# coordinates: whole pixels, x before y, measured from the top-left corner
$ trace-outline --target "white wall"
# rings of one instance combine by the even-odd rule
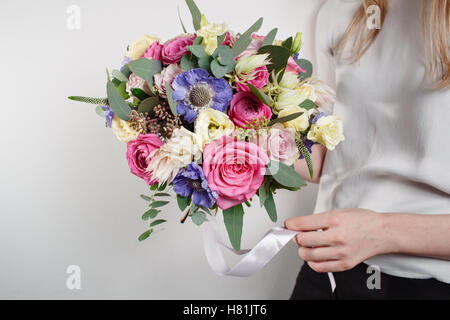
[[[1,47],[0,70],[1,113],[0,138],[0,298],[54,298],[71,299],[88,298],[199,299],[285,299],[289,297],[302,261],[297,257],[295,244],[291,243],[260,273],[250,278],[226,278],[215,275],[210,269],[204,256],[200,229],[190,222],[180,225],[177,205],[170,206],[162,216],[171,222],[143,244],[136,239],[146,228],[140,217],[147,206],[138,196],[147,189],[143,182],[129,173],[125,157],[125,145],[119,143],[94,112],[93,107],[68,101],[68,95],[105,96],[106,67],[117,69],[128,44],[143,33],[157,34],[164,39],[178,34],[181,30],[177,16],[178,5],[187,26],[192,24],[183,0],[147,1],[130,0],[126,1],[49,0],[43,1],[5,0],[0,3],[0,39]],[[319,1],[293,0],[230,0],[224,1],[196,0],[211,21],[226,22],[232,29],[242,32],[260,16],[266,17],[262,33],[279,26],[283,38],[304,31],[305,57],[311,57],[311,48],[308,44],[312,37],[310,26],[314,8]],[[310,186],[297,193],[280,192],[277,197],[281,225],[286,217],[311,213],[315,202],[316,186]],[[264,211],[256,207],[246,212],[243,245],[250,248],[272,225]],[[80,265],[82,273],[82,290],[69,291],[66,287],[66,268],[70,265]],[[73,3],[81,8],[81,30],[71,31],[66,27],[66,8]]]

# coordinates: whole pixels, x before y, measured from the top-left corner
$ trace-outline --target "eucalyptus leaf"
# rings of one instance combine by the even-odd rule
[[[268,173],[271,174],[276,181],[283,186],[290,188],[299,188],[307,184],[294,169],[294,168],[280,162],[275,161],[271,159],[267,168]]]
[[[150,225],[150,227],[153,227],[163,223],[167,222],[167,221],[163,219],[161,219],[153,221]]]
[[[198,61],[198,66],[203,69],[208,70],[206,71],[210,72],[211,68],[210,66],[213,59],[209,56],[205,56],[207,57],[199,58]]]
[[[217,78],[222,78],[227,74],[233,71],[235,66],[233,65],[226,66],[222,66],[217,60],[213,60],[211,63],[211,71],[213,75]]]
[[[275,70],[275,74],[281,71],[286,68],[290,54],[290,50],[287,49],[283,47],[270,45],[271,46],[265,46],[259,49],[258,53],[260,54],[264,54],[268,53],[271,63],[268,67],[269,71]]]
[[[152,198],[148,196],[141,194],[140,197],[144,200],[149,202],[152,201]]]
[[[180,211],[182,211],[182,212],[189,206],[190,200],[189,198],[182,197],[179,195],[177,195],[177,201]]]
[[[218,62],[223,66],[227,66],[235,63],[235,60],[236,56],[233,51],[232,49],[227,46],[219,45],[213,54],[214,57],[217,57]]]
[[[259,198],[261,207],[263,207],[265,202],[267,199],[269,192],[269,188],[268,188],[271,181],[271,178],[268,176],[266,176],[264,181],[260,188],[259,187],[258,194]]]
[[[132,62],[128,65],[133,73],[147,81],[150,87],[152,87],[154,83],[154,78],[153,80],[154,75],[160,73],[162,70],[162,65],[161,61],[150,59],[143,58]]]
[[[194,55],[198,58],[202,58],[207,57],[207,54],[205,50],[203,45],[193,45],[189,47],[189,49],[192,53]]]
[[[141,235],[139,236],[138,240],[141,242],[145,240],[150,236],[153,231],[151,228],[150,230],[149,230],[145,232]]]
[[[274,201],[273,194],[269,192],[268,195],[268,196],[264,204],[264,206],[272,222],[277,222],[277,213],[276,206]]]
[[[313,72],[313,67],[312,63],[308,60],[304,59],[299,59],[301,60],[296,60],[296,62],[300,67],[306,71],[306,73],[302,73],[299,75],[299,79],[302,81],[306,79],[311,77]]]
[[[274,119],[270,121],[268,125],[271,126],[272,126],[277,123],[283,123],[288,122],[294,120],[304,114],[304,112],[298,112],[287,116]]]
[[[273,100],[268,96],[261,91],[261,90],[250,84],[248,84],[248,86],[250,89],[253,95],[259,100],[266,105],[272,107],[273,105]]]
[[[122,97],[111,82],[109,81],[107,84],[107,93],[109,104],[113,112],[121,119],[127,121],[129,120],[131,113],[131,109],[128,104]]]
[[[158,214],[158,213],[162,211],[154,209],[150,209],[143,214],[142,219],[142,220],[147,221],[147,220],[155,218]]]
[[[157,208],[163,207],[164,206],[170,203],[168,202],[170,201],[156,201],[152,202],[149,206],[154,209]]]
[[[153,108],[158,105],[159,105],[160,102],[158,98],[156,97],[150,97],[142,101],[138,106],[138,112],[142,113],[146,114],[144,113],[152,114],[153,112]]]
[[[294,37],[291,37],[289,38],[282,43],[282,46],[287,49],[291,52],[292,52],[293,38]]]
[[[273,45],[274,40],[275,41],[277,33],[278,33],[278,28],[274,28],[267,34],[262,44],[262,47],[265,46]]]
[[[201,21],[202,17],[201,13],[199,9],[193,0],[186,0],[186,2],[188,6],[192,16],[193,24],[195,31],[199,30],[201,27]]]
[[[169,83],[165,83],[166,92],[167,98],[171,111],[174,116],[176,116],[178,115],[177,108],[177,104],[174,102],[173,97],[173,90]]]
[[[195,225],[199,226],[208,219],[206,219],[206,214],[202,211],[197,211],[190,215],[192,220]]]
[[[182,20],[180,12],[179,7],[177,8],[178,12],[178,15],[180,23],[182,27],[184,33],[186,34],[187,32],[187,30]]]
[[[243,219],[244,211],[241,203],[236,206],[223,211],[223,215],[224,221],[230,241],[233,247],[236,251],[240,251],[242,233],[243,223]]]
[[[182,57],[180,64],[181,69],[186,72],[196,67],[197,62],[194,56],[190,54],[186,54],[186,55]]]
[[[121,71],[117,70],[113,70],[112,72],[112,76],[117,79],[121,81],[122,82],[127,82],[128,80],[128,79]]]
[[[308,110],[312,109],[316,107],[316,105],[312,100],[308,99],[306,99],[306,100],[302,102],[299,106],[307,110]]]
[[[105,117],[105,111],[102,106],[97,106],[95,110],[97,115],[103,118]]]
[[[250,44],[252,40],[251,36],[252,34],[253,33],[258,31],[261,27],[263,23],[263,18],[259,18],[257,22],[252,25],[245,33],[240,36],[233,46],[232,49],[235,55],[235,56],[239,56],[243,51],[247,49]]]

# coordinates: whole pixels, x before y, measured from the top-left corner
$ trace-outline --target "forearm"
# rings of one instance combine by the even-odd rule
[[[380,253],[397,253],[450,260],[450,214],[434,215],[385,213],[379,215],[381,223],[380,226],[380,232],[381,236],[384,240],[384,244]]]
[[[312,154],[311,154],[313,165],[314,171],[314,175],[313,179],[311,179],[308,166],[305,159],[298,160],[295,164],[295,169],[300,176],[307,181],[314,183],[318,183],[320,181],[320,177],[322,172],[322,169],[327,149],[321,145],[317,144],[312,147]]]

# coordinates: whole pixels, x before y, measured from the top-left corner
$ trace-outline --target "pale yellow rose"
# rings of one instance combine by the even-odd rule
[[[292,89],[283,89],[281,88],[280,92],[276,98],[274,102],[274,111],[276,114],[282,111],[283,109],[288,108],[294,106],[298,106],[304,101],[307,99],[300,90],[296,89],[290,90]]]
[[[288,128],[292,128],[299,132],[302,132],[308,129],[310,124],[309,122],[309,118],[310,114],[307,110],[296,105],[294,105],[284,109],[279,112],[278,117],[279,118],[285,117],[296,113],[303,112],[303,114],[295,119],[282,124],[284,125],[284,127]]]
[[[115,114],[113,120],[112,118],[111,127],[112,131],[113,131],[120,142],[127,143],[136,140],[140,133],[136,130],[131,127],[130,128],[129,122],[126,121],[121,119],[116,115]]]
[[[212,55],[218,45],[217,37],[227,32],[227,26],[224,24],[209,24],[206,20],[202,22],[202,26],[197,32],[197,36],[203,37],[202,45],[205,47],[205,51],[208,55]]]
[[[200,111],[195,124],[195,132],[197,137],[198,137],[201,148],[203,149],[205,145],[215,140],[220,138],[225,135],[230,135],[234,132],[235,128],[233,123],[226,114],[217,110],[210,108],[208,108]]]
[[[324,116],[319,119],[316,123],[312,125],[307,137],[311,141],[319,143],[326,147],[329,150],[334,150],[335,148],[340,142],[345,140],[343,132],[343,124],[341,119],[337,116]]]
[[[147,35],[144,35],[138,39],[132,44],[129,47],[126,56],[132,60],[136,60],[140,59],[153,42],[158,41],[159,39],[155,37]]]

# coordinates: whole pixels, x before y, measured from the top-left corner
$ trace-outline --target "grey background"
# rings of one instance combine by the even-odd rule
[[[175,203],[162,214],[170,221],[164,228],[142,244],[136,239],[146,228],[140,217],[146,207],[139,195],[147,190],[145,183],[129,173],[125,157],[125,145],[118,142],[94,111],[93,107],[68,101],[66,97],[70,95],[105,96],[105,67],[112,69],[119,67],[127,45],[144,33],[155,34],[165,40],[181,32],[177,14],[178,5],[186,26],[192,26],[189,14],[183,0],[149,1],[76,1],[1,1],[0,8],[1,72],[0,83],[2,120],[0,126],[0,298],[63,299],[97,298],[152,299],[285,299],[289,297],[298,271],[302,263],[296,252],[296,247],[292,242],[261,272],[251,278],[227,278],[218,276],[210,270],[204,255],[200,229],[189,221],[182,226],[179,222],[180,215]],[[281,39],[300,31],[304,32],[304,57],[312,58],[313,16],[320,1],[292,0],[236,0],[218,1],[196,0],[210,21],[227,23],[231,29],[242,32],[261,16],[265,16],[264,34],[274,27],[279,27]],[[299,193],[280,192],[277,196],[280,226],[287,217],[312,213],[317,187],[309,186]],[[255,206],[245,214],[243,247],[252,247],[272,225],[264,210]],[[67,290],[66,285],[66,267],[77,264],[81,269],[81,290]],[[66,27],[68,5],[78,5],[81,9],[81,30],[71,30]],[[229,256],[230,262],[237,262],[236,258]]]

